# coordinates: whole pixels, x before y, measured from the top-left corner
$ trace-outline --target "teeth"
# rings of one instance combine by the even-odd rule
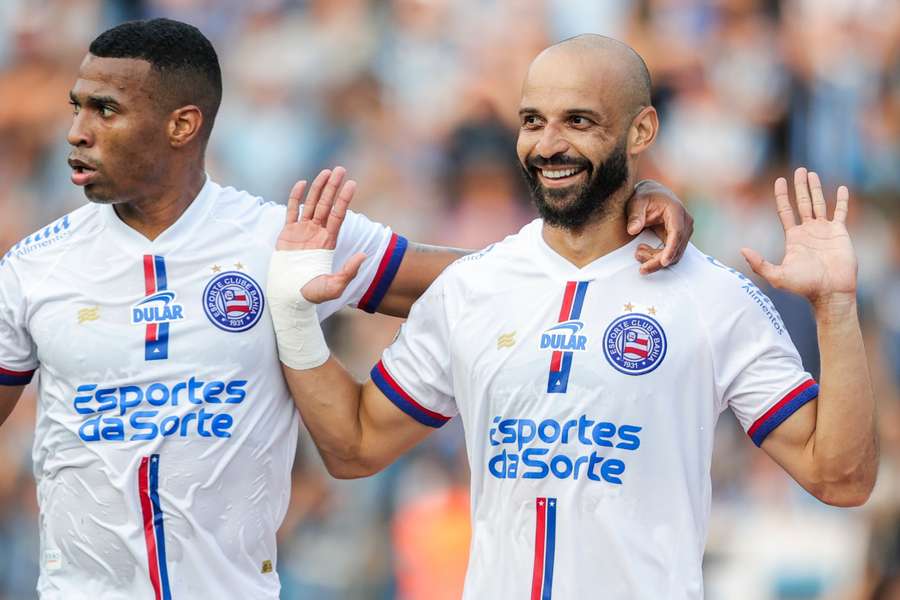
[[[567,168],[569,169],[556,170],[554,171],[542,170],[542,175],[550,179],[558,179],[571,176],[578,172],[578,168]]]

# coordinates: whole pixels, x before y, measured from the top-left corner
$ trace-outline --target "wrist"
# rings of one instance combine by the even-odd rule
[[[855,293],[847,292],[838,292],[820,296],[810,302],[811,303],[817,322],[830,322],[843,320],[851,316],[855,318],[857,314],[857,299]]]
[[[316,368],[328,360],[330,353],[320,326],[315,304],[307,300],[300,291],[303,286],[316,277],[330,272],[333,250],[301,250],[297,251],[275,251],[271,257],[267,283],[267,297],[278,349],[279,358],[284,365],[296,370]]]

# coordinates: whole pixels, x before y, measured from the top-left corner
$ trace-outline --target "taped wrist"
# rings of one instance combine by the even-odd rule
[[[279,357],[282,363],[290,368],[299,370],[315,368],[326,362],[330,354],[318,318],[315,304],[305,299],[301,292],[302,287],[317,276],[332,273],[333,250],[297,250],[293,251],[274,251],[270,259],[266,293],[277,342]]]

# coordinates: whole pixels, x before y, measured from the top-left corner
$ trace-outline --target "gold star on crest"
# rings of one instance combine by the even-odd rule
[[[241,262],[236,262],[233,266],[239,270],[242,270],[244,267]]]
[[[213,265],[213,267],[211,269],[213,273],[218,273],[223,269],[218,265]]]
[[[630,302],[624,305],[624,310],[627,312],[632,312],[634,309],[634,305]]]
[[[648,313],[651,315],[656,315],[656,311],[655,307],[651,306],[650,308],[649,306]]]

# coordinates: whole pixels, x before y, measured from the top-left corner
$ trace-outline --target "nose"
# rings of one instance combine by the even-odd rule
[[[541,136],[535,147],[535,152],[543,158],[548,159],[556,155],[564,153],[569,147],[568,143],[556,124],[548,123],[541,132]]]
[[[70,145],[77,147],[85,146],[89,148],[92,144],[93,140],[86,121],[86,111],[81,111],[73,116],[72,123],[67,135],[67,140]]]

